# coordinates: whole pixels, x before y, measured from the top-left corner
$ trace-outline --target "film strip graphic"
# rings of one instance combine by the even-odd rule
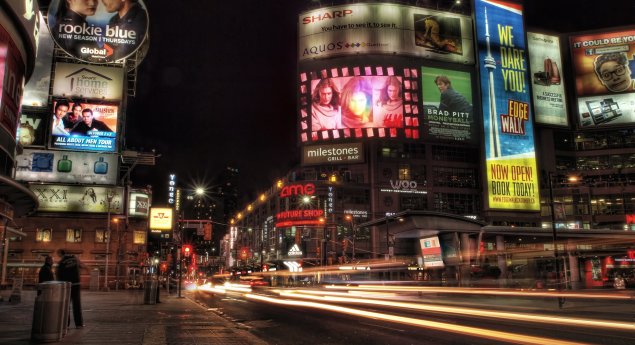
[[[346,66],[299,73],[299,80],[300,104],[299,110],[300,124],[300,137],[301,143],[321,142],[345,139],[382,138],[407,139],[417,140],[421,138],[420,129],[419,87],[419,72],[417,68],[379,65],[377,66]],[[340,126],[344,128],[336,128],[313,130],[315,127],[312,122],[312,85],[325,78],[342,79],[353,79],[350,77],[360,77],[368,79],[386,77],[396,77],[401,80],[401,96],[402,104],[400,120],[394,120],[388,125],[359,124],[359,126]],[[373,92],[380,91],[374,88]],[[374,97],[371,102],[376,102]]]

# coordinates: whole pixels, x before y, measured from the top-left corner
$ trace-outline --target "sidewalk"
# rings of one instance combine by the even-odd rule
[[[76,329],[72,321],[68,333],[59,344],[87,344],[102,345],[107,343],[120,345],[203,344],[267,344],[245,330],[241,329],[235,324],[208,310],[188,298],[180,298],[162,293],[160,305],[143,305],[143,291],[134,290],[103,292],[94,292],[82,290],[82,303],[85,328]],[[4,290],[0,294],[5,297],[5,302],[0,302],[0,344],[23,345],[30,344],[31,329],[36,291],[22,291],[22,302],[14,305],[6,302],[10,291]]]

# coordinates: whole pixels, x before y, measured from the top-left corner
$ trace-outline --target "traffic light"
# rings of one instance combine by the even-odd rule
[[[192,246],[190,245],[183,245],[182,249],[184,257],[189,258],[191,256],[192,250]]]

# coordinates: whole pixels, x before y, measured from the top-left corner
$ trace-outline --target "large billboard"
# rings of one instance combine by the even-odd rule
[[[422,80],[423,118],[427,134],[432,138],[442,140],[448,140],[456,142],[475,142],[475,121],[472,96],[472,81],[470,73],[442,68],[422,67]]]
[[[134,1],[127,0],[119,1],[82,1],[52,0],[48,12],[48,23],[51,34],[58,46],[72,56],[83,61],[95,63],[107,63],[126,58],[135,52],[145,40],[148,29],[148,16],[145,4],[142,0]]]
[[[477,35],[479,64],[481,79],[483,121],[485,145],[486,171],[488,190],[488,204],[490,209],[539,211],[540,207],[531,103],[528,81],[525,34],[523,23],[523,5],[514,2],[493,0],[476,0],[475,5],[476,31]]]
[[[575,87],[577,99],[577,115],[579,127],[584,128],[595,128],[599,126],[631,124],[635,121],[635,84],[633,72],[635,68],[635,29],[617,30],[591,34],[583,34],[570,36],[570,46],[575,78]]]
[[[35,62],[35,67],[29,81],[25,86],[22,103],[23,106],[33,106],[42,107],[47,105],[48,101],[49,87],[51,74],[51,70],[53,58],[54,44],[45,20],[42,17],[40,20],[38,37],[39,47],[37,56]]]
[[[25,149],[22,154],[16,156],[16,173],[15,178],[19,181],[34,182],[38,181],[45,182],[97,184],[106,185],[117,184],[118,158],[117,154],[103,154],[83,152],[40,150]]]
[[[51,122],[51,133],[50,148],[83,151],[116,152],[116,144],[119,106],[90,103],[69,102],[64,100],[56,100],[53,105],[53,114]]]
[[[118,214],[123,213],[123,188],[119,187],[111,187],[113,188],[84,185],[60,185],[38,184],[30,184],[29,189],[37,196],[39,204],[38,212],[70,212],[93,213],[108,213],[109,209],[111,213]]]
[[[344,55],[353,55],[361,53],[398,54],[412,55],[430,59],[470,64],[474,62],[471,18],[462,15],[409,6],[384,3],[386,4],[351,4],[333,7],[326,7],[302,13],[299,19],[299,30],[298,59],[304,60]]]
[[[78,97],[84,99],[95,99],[116,101],[121,100],[123,91],[123,69],[121,68],[81,64],[62,63],[58,62],[55,66],[55,78],[53,82],[53,96],[58,96],[70,98]]]
[[[548,125],[564,126],[568,126],[566,93],[565,90],[564,79],[562,76],[562,63],[560,41],[558,36],[551,35],[540,33],[527,32],[527,42],[530,65],[533,97],[533,102],[535,118],[535,122]]]

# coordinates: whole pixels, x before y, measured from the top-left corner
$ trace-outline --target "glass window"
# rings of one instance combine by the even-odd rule
[[[134,231],[133,236],[133,243],[136,244],[145,244],[146,242],[146,232],[144,231]]]
[[[82,241],[82,230],[80,229],[76,229],[68,228],[66,231],[66,242],[68,242],[77,243]]]
[[[410,179],[411,174],[410,165],[406,164],[400,164],[399,167],[399,179],[402,180],[410,180],[411,178]]]
[[[95,242],[98,243],[106,243],[108,239],[108,234],[106,229],[96,229],[95,234]]]
[[[50,242],[52,239],[52,229],[50,228],[44,228],[40,229],[37,229],[36,232],[36,239],[35,237],[36,242]]]

